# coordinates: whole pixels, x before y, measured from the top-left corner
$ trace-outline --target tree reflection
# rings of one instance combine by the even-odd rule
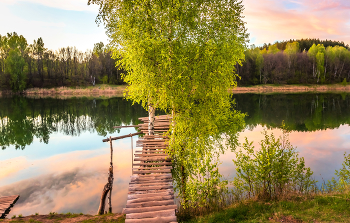
[[[121,98],[101,99],[76,98],[68,99],[55,99],[51,98],[39,99],[35,99],[16,96],[17,97],[0,98],[0,146],[4,149],[12,145],[17,149],[23,149],[32,143],[34,138],[38,138],[41,142],[48,143],[51,134],[57,132],[72,136],[78,136],[84,132],[96,133],[101,136],[105,136],[119,131],[119,129],[114,129],[113,126],[139,124],[138,117],[147,116],[147,112],[140,106],[132,103]],[[343,124],[350,124],[350,94],[274,94],[268,95],[264,94],[238,94],[232,96],[236,102],[236,109],[249,115],[244,119],[248,128],[253,128],[258,125],[264,125],[270,128],[280,127],[283,120],[289,130],[300,131],[313,131],[331,128],[336,128]]]
[[[33,99],[16,96],[18,97],[4,98],[0,98],[0,146],[4,149],[10,145],[14,145],[16,149],[24,149],[26,145],[30,145],[33,141],[34,137],[47,144],[52,133],[59,132],[66,135],[77,136],[84,132],[96,133],[102,137],[120,130],[112,127],[127,124],[139,124],[138,118],[142,116],[147,116],[147,112],[140,106],[130,104],[132,103],[121,98],[99,99],[76,98],[63,100],[59,99]]]
[[[329,93],[309,94],[303,94],[241,94],[233,95],[233,97],[236,101],[237,107],[235,107],[243,113],[247,113],[248,115],[245,119],[248,128],[253,128],[259,124],[272,128],[280,127],[283,119],[288,130],[299,131],[312,131],[336,128],[343,124],[350,124],[350,94],[333,94]]]

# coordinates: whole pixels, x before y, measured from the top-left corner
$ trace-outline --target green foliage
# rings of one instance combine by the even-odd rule
[[[23,71],[25,65],[25,61],[23,57],[22,57],[19,49],[15,48],[16,49],[11,49],[8,56],[5,61],[6,66],[6,70],[10,75],[10,83],[11,87],[14,92],[22,91],[25,89],[26,81],[25,83],[26,76]]]
[[[296,55],[299,51],[299,44],[298,42],[295,42],[291,43],[287,43],[286,48],[284,51],[284,52],[287,56],[288,62],[288,68],[291,68],[291,65],[295,62],[296,56]]]
[[[244,57],[244,52],[247,36],[242,17],[243,6],[241,1],[204,0],[198,1],[142,1],[118,1],[108,2],[100,0],[89,0],[89,4],[93,3],[100,5],[100,13],[98,18],[105,22],[108,34],[111,40],[114,58],[121,58],[119,65],[129,72],[123,76],[124,80],[128,84],[127,91],[127,98],[143,105],[146,110],[150,106],[172,113],[173,121],[169,152],[175,162],[173,172],[181,202],[186,205],[201,205],[217,194],[218,187],[224,187],[225,182],[220,183],[220,175],[217,169],[219,155],[229,146],[234,147],[236,143],[236,134],[243,125],[243,114],[233,111],[228,92],[229,87],[236,86],[237,74],[233,72],[236,64],[240,64]],[[223,134],[228,139],[223,143]]]
[[[242,149],[235,152],[236,156],[236,160],[232,160],[236,166],[237,176],[233,182],[235,195],[238,199],[242,199],[244,195],[250,198],[257,197],[263,199],[273,199],[282,197],[293,191],[298,191],[304,193],[309,192],[312,188],[315,182],[316,181],[311,180],[312,171],[308,168],[305,167],[304,157],[299,158],[297,153],[288,140],[288,134],[284,129],[283,134],[280,138],[276,139],[273,134],[268,135],[265,129],[264,134],[265,138],[260,142],[261,148],[258,150],[254,150],[254,146],[252,146],[252,142],[249,143],[247,137]]]
[[[335,175],[336,175],[338,179],[337,180],[333,177],[330,181],[329,179],[325,185],[322,185],[322,191],[333,192],[338,192],[342,193],[346,191],[349,191],[350,187],[350,154],[346,155],[348,154],[344,153],[344,160],[342,164],[342,169],[338,170],[335,171]]]
[[[281,51],[278,49],[276,44],[269,46],[268,49],[268,54],[275,54]]]
[[[108,80],[108,76],[106,75],[104,76],[103,77],[101,80],[103,84],[107,84]]]
[[[317,77],[317,83],[318,83],[320,76],[325,73],[324,72],[325,55],[326,51],[325,47],[321,44],[318,44],[317,47],[314,43],[311,48],[310,48],[308,52],[308,56],[310,57],[313,62],[313,76],[316,77]]]
[[[287,43],[286,48],[284,52],[288,55],[297,54],[295,53],[299,52],[299,44],[298,42],[295,42],[291,43]]]
[[[348,84],[346,78],[344,78],[341,84],[344,86],[348,86],[346,85]]]

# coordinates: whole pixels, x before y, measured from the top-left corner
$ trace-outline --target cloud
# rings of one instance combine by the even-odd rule
[[[87,5],[87,0],[73,0],[75,1],[67,0],[18,0],[3,0],[3,3],[9,4],[14,5],[12,4],[22,3],[24,2],[38,4],[50,7],[55,8],[66,10],[81,11],[89,11],[98,12],[98,6],[94,5]]]
[[[350,44],[350,28],[348,24],[350,20],[350,14],[348,10],[350,4],[346,1],[322,1],[320,4],[319,1],[313,0],[304,1],[298,8],[288,9],[284,4],[285,1],[273,0],[259,1],[247,0],[244,1],[245,7],[244,13],[247,24],[248,32],[251,33],[251,38],[253,37],[257,38],[254,44],[258,45],[260,44],[292,39],[311,38],[329,39],[334,40],[343,41],[347,44]],[[298,3],[295,1],[287,1],[289,2]]]
[[[50,212],[66,213],[67,212],[96,214],[99,203],[102,190],[107,181],[107,172],[109,165],[109,147],[92,151],[78,151],[60,154],[47,158],[36,160],[27,160],[23,158],[19,158],[12,160],[6,160],[4,164],[14,163],[14,167],[20,160],[24,164],[11,171],[11,176],[0,177],[0,182],[8,182],[7,178],[11,178],[12,183],[9,183],[5,186],[0,187],[0,197],[5,196],[19,194],[20,198],[12,210],[11,215],[17,214],[30,215],[35,213],[46,214]],[[123,145],[118,145],[118,151],[114,155],[114,183],[112,204],[114,211],[121,212],[126,203],[128,186],[131,170],[131,154],[129,149],[123,149]],[[30,164],[30,168],[27,168],[26,162]],[[28,179],[23,179],[23,176],[28,177]]]

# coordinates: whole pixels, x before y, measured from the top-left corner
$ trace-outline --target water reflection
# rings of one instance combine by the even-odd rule
[[[233,95],[237,105],[237,109],[249,115],[246,118],[246,124],[251,128],[252,128],[260,124],[271,128],[280,127],[283,120],[289,130],[298,131],[312,131],[330,129],[336,128],[343,124],[350,124],[350,94],[345,93],[341,94],[332,94],[328,93],[312,94],[305,93],[303,94],[273,94],[269,95],[263,94],[243,94]]]
[[[97,140],[101,143],[97,150],[90,150],[74,151],[62,153],[54,154],[50,156],[37,159],[24,156],[9,159],[1,162],[0,191],[0,196],[4,196],[12,194],[20,194],[20,198],[11,213],[11,215],[16,214],[30,215],[39,212],[42,214],[46,214],[50,212],[66,213],[67,212],[96,214],[102,190],[107,180],[107,174],[110,156],[109,151],[109,144],[101,142],[101,137],[97,138],[90,134],[91,143]],[[112,205],[115,212],[120,212],[125,205],[127,197],[127,192],[129,180],[131,173],[131,158],[130,139],[126,139],[115,143],[114,166],[114,179],[113,201]],[[35,143],[27,148],[30,149]],[[18,167],[18,163],[23,164]]]
[[[146,111],[140,107],[120,98],[103,99],[31,99],[19,97],[0,98],[0,145],[5,149],[0,151],[0,196],[20,194],[21,197],[10,215],[17,214],[29,215],[37,212],[44,214],[51,212],[79,212],[95,214],[98,208],[100,196],[104,185],[107,180],[107,173],[109,165],[109,143],[102,143],[102,138],[127,134],[135,132],[135,128],[116,130],[112,126],[138,123],[138,118],[147,115]],[[340,168],[345,150],[350,152],[350,97],[346,94],[302,94],[272,95],[242,94],[233,96],[237,103],[237,109],[248,114],[246,118],[247,128],[240,135],[241,142],[246,137],[258,147],[258,143],[263,137],[261,131],[266,128],[277,136],[281,135],[281,130],[277,128],[284,121],[291,131],[290,140],[301,156],[305,157],[306,165],[311,167],[317,180],[329,179],[334,175],[334,170]],[[125,205],[131,170],[131,161],[130,138],[114,141],[115,152],[114,156],[115,178],[113,192],[113,212],[120,212]],[[228,180],[232,180],[235,174],[235,168],[232,161],[233,153],[227,152],[221,159],[220,171]],[[134,136],[134,146],[136,140]]]
[[[120,130],[113,129],[113,126],[120,125],[123,123],[139,123],[138,118],[142,116],[146,116],[147,112],[140,106],[136,105],[133,106],[131,102],[120,98],[104,99],[106,100],[98,99],[77,98],[63,100],[50,98],[46,99],[35,99],[20,97],[11,97],[9,98],[0,98],[0,146],[4,149],[10,145],[14,145],[16,149],[23,149],[32,143],[35,137],[47,144],[52,133],[59,132],[67,135],[78,136],[83,132],[97,132],[98,135],[105,136],[109,133],[113,133]]]

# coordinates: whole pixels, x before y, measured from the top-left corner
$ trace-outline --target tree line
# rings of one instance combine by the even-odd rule
[[[94,44],[94,48],[85,52],[80,51],[75,47],[69,47],[61,48],[55,51],[45,48],[44,42],[41,37],[29,44],[23,36],[13,32],[3,36],[0,35],[0,89],[10,89],[16,92],[20,92],[29,87],[47,87],[70,86],[79,86],[94,85],[98,83],[104,83],[119,84],[123,83],[121,76],[124,71],[115,66],[116,60],[112,58],[112,50],[101,42]]]
[[[58,132],[65,135],[74,136],[78,136],[84,132],[96,133],[100,136],[104,137],[108,134],[112,134],[121,130],[112,127],[116,126],[132,124],[136,125],[140,123],[139,118],[147,115],[147,111],[138,105],[132,105],[132,102],[122,98],[100,99],[75,98],[62,100],[51,98],[44,99],[40,98],[38,99],[16,96],[9,97],[2,97],[0,100],[0,148],[3,150],[10,146],[14,146],[17,149],[25,149],[26,146],[32,144],[34,139],[36,138],[45,143],[49,143],[51,135]]]
[[[311,47],[314,44],[319,45],[317,44],[322,44],[325,46],[323,47],[333,46],[331,47],[337,46],[341,46],[346,48],[349,49],[350,47],[348,44],[346,44],[342,41],[325,40],[315,39],[317,38],[310,39],[312,38],[309,38],[305,39],[300,39],[296,40],[292,39],[280,42],[278,41],[273,44],[269,43],[268,44],[264,43],[263,46],[259,47],[260,50],[263,50],[264,48],[268,49],[271,45],[276,45],[279,50],[285,50],[287,46],[288,43],[298,42],[299,44],[299,46],[302,51],[304,50],[308,51]]]
[[[322,84],[341,83],[346,84],[350,79],[350,53],[348,46],[330,45],[319,44],[313,43],[308,50],[301,48],[299,42],[296,41],[292,42],[286,42],[284,47],[279,42],[262,49],[253,45],[245,51],[245,60],[241,66],[239,65],[236,66],[236,71],[242,79],[237,82],[241,85],[274,84]]]

